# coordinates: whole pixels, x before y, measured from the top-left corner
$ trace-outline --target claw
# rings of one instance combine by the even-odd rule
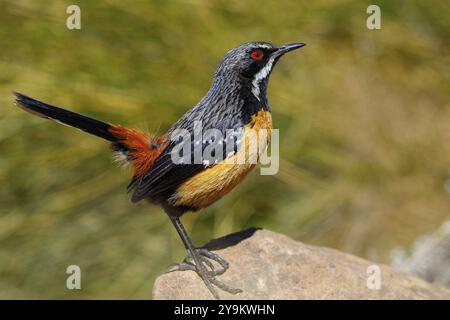
[[[195,266],[192,264],[185,262],[180,262],[182,263],[178,263],[172,264],[166,272],[167,273],[169,273],[177,271],[196,271]]]
[[[180,263],[171,266],[167,272],[182,271],[188,271],[186,270],[194,271],[201,277],[210,291],[216,299],[220,299],[213,286],[213,285],[223,290],[232,294],[236,294],[242,292],[242,289],[233,288],[221,282],[214,277],[221,275],[229,268],[229,263],[218,255],[204,248],[196,248],[194,258],[189,250],[185,259]],[[216,269],[213,262],[219,264],[221,268]],[[196,261],[200,263],[197,265]]]

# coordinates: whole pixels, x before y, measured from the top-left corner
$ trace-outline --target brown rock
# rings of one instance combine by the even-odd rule
[[[354,256],[331,249],[307,245],[268,230],[250,229],[209,242],[208,246],[229,262],[230,266],[227,272],[218,278],[225,283],[241,289],[242,293],[234,295],[218,290],[221,299],[450,299],[450,290],[440,286],[433,285],[425,281],[385,265],[376,264]],[[211,295],[197,274],[191,271],[177,271],[164,274],[157,278],[153,291],[153,299],[212,299]],[[367,283],[369,276],[368,267],[372,265],[377,265],[381,273],[380,289],[369,289]]]

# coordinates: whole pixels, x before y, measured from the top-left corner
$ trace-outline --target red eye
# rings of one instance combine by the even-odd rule
[[[259,50],[255,50],[251,52],[251,58],[254,60],[261,60],[263,56],[263,53]]]

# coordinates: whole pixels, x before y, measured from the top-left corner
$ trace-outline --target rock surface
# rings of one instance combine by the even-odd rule
[[[434,233],[422,236],[414,242],[412,249],[409,253],[402,248],[397,248],[393,253],[393,258],[392,265],[397,268],[415,275],[432,283],[441,284],[450,289],[450,221],[447,221]]]
[[[331,249],[307,245],[293,240],[283,235],[266,230],[249,229],[244,231],[211,241],[206,247],[216,252],[230,263],[230,267],[225,274],[217,278],[225,283],[244,290],[235,296],[220,290],[218,292],[222,299],[450,299],[450,290],[430,283],[385,265],[376,264],[354,256]],[[197,274],[192,271],[176,271],[164,274],[157,278],[153,291],[153,299],[212,299],[211,295]],[[378,267],[367,268],[373,264],[379,267],[381,278],[380,289],[368,289],[368,278],[373,279],[373,271]],[[369,285],[376,286],[376,282],[369,281]]]

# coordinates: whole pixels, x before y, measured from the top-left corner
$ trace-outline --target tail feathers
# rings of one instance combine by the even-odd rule
[[[74,127],[112,142],[112,150],[115,154],[117,159],[123,160],[132,164],[135,170],[135,174],[128,188],[132,189],[137,182],[149,169],[153,164],[156,159],[167,145],[167,139],[165,136],[159,137],[151,137],[144,133],[137,130],[126,128],[119,125],[112,125],[78,114],[34,99],[19,93],[14,92],[17,105],[26,111],[38,116],[49,119]]]
[[[74,127],[86,132],[110,141],[114,143],[117,139],[109,130],[111,125],[61,108],[54,106],[48,104],[16,92],[14,92],[16,99],[16,104],[26,111],[38,116],[56,121],[57,122]]]
[[[135,170],[135,173],[133,179],[127,188],[130,190],[134,187],[135,183],[148,171],[167,144],[167,139],[164,137],[151,137],[144,133],[136,130],[123,127],[119,125],[111,126],[110,132],[116,137],[117,141],[112,144],[112,150],[118,155],[117,159],[131,162]]]

